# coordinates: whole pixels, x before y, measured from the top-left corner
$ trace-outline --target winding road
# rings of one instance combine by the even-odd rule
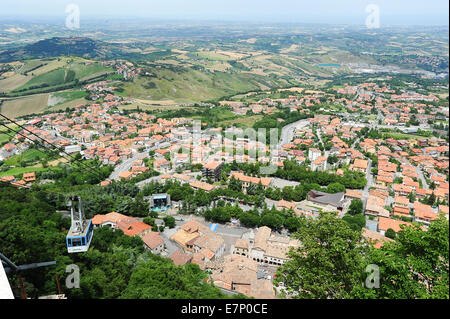
[[[138,153],[132,156],[131,158],[127,159],[120,164],[115,167],[114,170],[109,177],[109,180],[118,180],[119,178],[120,173],[127,171],[129,171],[132,166],[133,162],[136,160],[141,159],[147,156],[148,155],[148,151],[146,152]]]
[[[278,144],[277,145],[277,149],[281,148],[282,145],[287,144],[291,142],[294,136],[295,130],[297,128],[303,128],[310,124],[308,119],[304,119],[292,123],[287,125],[282,128],[280,139]]]

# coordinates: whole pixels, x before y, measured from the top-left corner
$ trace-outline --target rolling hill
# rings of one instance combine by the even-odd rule
[[[80,56],[90,58],[103,58],[111,54],[114,49],[119,49],[119,47],[114,48],[115,45],[85,37],[54,37],[52,38],[46,39],[21,47],[10,49],[0,53],[0,62],[8,62],[27,59],[41,59],[60,56]]]

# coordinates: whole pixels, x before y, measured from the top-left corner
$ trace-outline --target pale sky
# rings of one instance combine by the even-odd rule
[[[272,22],[345,24],[363,25],[368,15],[365,10],[368,4],[377,4],[380,9],[380,23],[387,25],[448,25],[448,17],[449,7],[448,0],[283,0],[68,0],[0,0],[0,18],[27,17],[41,18],[49,16],[65,18],[66,5],[73,3],[80,7],[81,18],[124,17],[140,17],[154,19],[208,20],[227,21]]]

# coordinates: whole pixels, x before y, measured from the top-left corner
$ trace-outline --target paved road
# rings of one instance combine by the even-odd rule
[[[148,184],[153,181],[161,182],[161,175],[157,175],[159,176],[155,176],[145,180],[141,181],[135,184],[138,186],[138,187],[142,189],[146,184]]]
[[[142,188],[147,184],[148,184],[153,181],[162,182],[161,177],[161,175],[157,176],[155,176],[145,180],[141,181],[135,184],[139,187]],[[191,178],[195,180],[196,179],[198,175],[202,176],[202,172],[201,171],[199,172],[194,172],[186,174],[184,175],[188,175],[192,177]],[[171,174],[175,172],[175,170],[170,170],[172,171],[169,171],[165,174]]]
[[[282,145],[287,144],[291,142],[294,136],[295,131],[296,127],[301,128],[305,127],[310,124],[308,119],[304,119],[287,125],[282,128],[282,130],[279,142],[277,146],[277,147],[281,148]]]
[[[160,232],[160,234],[164,241],[166,246],[166,251],[167,257],[174,253],[176,250],[180,250],[180,248],[175,242],[170,240],[170,238],[177,230],[177,228],[171,228],[173,229],[165,228],[163,232]]]
[[[145,151],[147,152],[138,153],[133,156],[130,158],[124,161],[120,164],[115,167],[109,178],[109,180],[118,180],[119,178],[120,173],[127,171],[129,171],[132,166],[132,163],[136,160],[141,159],[147,156],[149,151]]]
[[[359,144],[360,138],[356,138],[352,145],[349,147],[352,149],[354,149],[355,146],[358,142]]]
[[[418,174],[419,179],[422,181],[422,188],[425,189],[429,189],[429,187],[423,174],[422,170],[417,166],[416,165],[416,170]]]
[[[273,178],[272,179],[272,183],[273,187],[282,189],[283,188],[287,186],[290,186],[295,187],[301,183],[295,181],[291,181],[275,177]]]
[[[366,206],[368,197],[369,197],[370,187],[372,187],[373,183],[374,183],[372,171],[371,173],[372,166],[372,162],[371,159],[368,159],[368,166],[366,171],[366,175],[367,183],[363,191],[363,201],[364,211]]]

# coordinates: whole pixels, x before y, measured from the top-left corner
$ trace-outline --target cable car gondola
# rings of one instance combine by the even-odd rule
[[[69,200],[69,206],[71,206],[71,227],[66,237],[66,241],[68,253],[75,253],[84,252],[88,251],[93,235],[93,225],[91,220],[86,220],[83,210],[81,198],[78,196],[72,196]],[[78,211],[76,208],[76,202],[78,202]]]

